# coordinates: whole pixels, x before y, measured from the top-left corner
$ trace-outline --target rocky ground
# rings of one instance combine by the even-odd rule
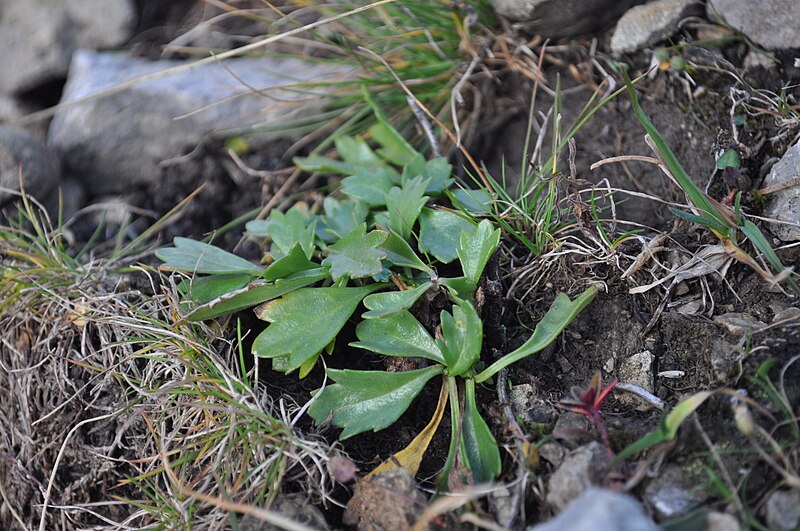
[[[669,208],[687,204],[684,193],[654,165],[637,159],[591,167],[610,157],[652,154],[626,94],[606,103],[577,135],[574,178],[614,195],[603,200],[616,235],[638,230],[612,248],[534,260],[511,239],[487,279],[503,288],[486,312],[498,315],[493,341],[505,350],[522,344],[554,295],[591,281],[605,289],[552,348],[510,370],[507,403],[489,386],[481,397],[497,440],[509,440],[504,406],[539,450],[530,463],[514,463],[508,452],[503,475],[490,493],[467,504],[474,519],[458,519],[455,506],[444,508],[428,527],[625,530],[666,529],[797,529],[800,524],[800,362],[800,307],[786,283],[771,283],[729,255],[709,230],[677,217]],[[286,56],[325,54],[292,41],[272,57],[189,60],[195,49],[223,51],[258,41],[266,32],[258,17],[225,17],[219,2],[123,0],[10,1],[0,7],[0,187],[8,226],[14,218],[22,172],[25,191],[65,221],[63,234],[71,249],[93,239],[98,253],[133,239],[202,184],[177,220],[157,231],[162,244],[176,236],[201,237],[244,214],[288,197],[320,202],[315,180],[283,190],[292,157],[312,147],[306,135],[276,134],[281,125],[318,112],[329,88],[281,89],[284,84],[347,79],[356,67]],[[731,201],[742,191],[742,209],[760,224],[784,265],[800,265],[800,4],[789,0],[696,2],[687,0],[607,1],[491,0],[499,18],[492,60],[506,53],[503,66],[475,70],[475,80],[497,113],[475,123],[469,149],[496,176],[506,164],[510,183],[519,179],[532,82],[512,59],[531,51],[543,58],[534,129],[543,128],[558,78],[562,87],[561,121],[571,124],[597,88],[607,96],[622,85],[618,63],[629,63],[632,75],[646,74],[636,87],[645,110],[695,182],[717,201]],[[0,529],[39,529],[110,528],[133,514],[122,505],[104,506],[112,499],[135,499],[147,483],[123,484],[139,463],[164,452],[154,443],[134,449],[150,432],[142,414],[102,419],[99,429],[77,429],[94,407],[112,411],[131,398],[108,377],[102,387],[94,381],[89,355],[60,366],[49,357],[58,334],[33,307],[43,299],[33,298],[23,313],[12,301],[0,306],[5,333],[0,350]],[[446,453],[446,441],[435,440],[418,479],[391,477],[379,495],[343,512],[352,490],[345,481],[311,489],[308,478],[331,475],[331,456],[366,471],[409,442],[431,414],[434,396],[415,406],[392,428],[336,444],[332,429],[320,436],[306,418],[293,423],[304,448],[324,448],[290,474],[273,509],[317,527],[341,527],[361,521],[360,529],[397,528],[397,507],[404,522],[418,519],[429,504],[430,482]],[[616,464],[586,418],[555,406],[577,387],[585,387],[599,370],[604,382],[620,381],[601,409],[614,453],[659,427],[659,418],[683,398],[714,390],[672,439],[635,458]],[[159,293],[164,286],[143,274],[90,270],[80,292],[133,308],[130,298]],[[315,372],[303,383],[272,373],[253,403],[304,402],[323,377]],[[71,305],[69,340],[102,353],[107,345],[127,342],[112,316],[91,335]],[[245,519],[228,518],[223,515],[193,528],[269,529],[252,510]],[[215,241],[232,250],[242,235],[241,223]],[[154,528],[189,527],[185,513],[171,523],[139,519]],[[1,269],[10,278],[18,257],[4,248]],[[138,386],[151,377],[143,364],[129,363]],[[170,308],[142,303],[142,309],[170,318]],[[230,150],[230,138],[248,138],[249,150]],[[236,249],[257,260],[258,247],[251,242]],[[729,151],[739,158],[735,168],[718,162]],[[99,511],[70,512],[72,506],[103,504]],[[264,9],[259,2],[227,2],[237,8]],[[250,315],[241,315],[246,326],[265,326]],[[222,344],[236,332],[215,330]],[[49,500],[50,514],[41,518],[41,500]],[[318,509],[299,509],[309,497]],[[136,259],[153,266],[152,255]]]

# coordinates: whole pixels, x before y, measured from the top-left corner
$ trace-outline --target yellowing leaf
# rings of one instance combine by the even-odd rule
[[[440,424],[448,401],[448,390],[446,381],[443,382],[437,407],[432,418],[426,427],[403,449],[397,452],[370,472],[364,479],[393,470],[400,467],[404,468],[409,472],[411,476],[415,476],[419,469],[420,464],[428,447]]]

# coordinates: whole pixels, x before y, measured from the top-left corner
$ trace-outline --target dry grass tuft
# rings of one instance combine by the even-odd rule
[[[244,372],[238,341],[224,338],[207,325],[177,322],[179,293],[173,281],[141,266],[122,274],[112,268],[113,259],[77,263],[65,252],[60,232],[53,229],[37,208],[26,201],[18,222],[0,228],[0,432],[0,529],[92,529],[119,528],[220,529],[237,519],[230,502],[245,505],[242,511],[273,522],[281,518],[267,510],[281,495],[284,481],[301,486],[307,497],[325,501],[332,486],[325,466],[332,449],[315,437],[298,434],[293,425],[297,406],[274,400],[258,384],[256,371]]]

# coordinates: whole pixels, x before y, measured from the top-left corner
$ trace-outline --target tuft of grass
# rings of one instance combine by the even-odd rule
[[[294,428],[300,409],[267,393],[255,367],[246,367],[241,352],[241,335],[226,339],[216,330],[200,323],[177,322],[179,294],[174,281],[123,257],[137,249],[120,246],[114,256],[76,259],[60,226],[54,226],[43,209],[23,194],[16,217],[0,229],[0,423],[0,490],[6,509],[0,527],[27,529],[125,528],[204,529],[236,524],[239,514],[249,514],[273,524],[286,525],[286,519],[267,509],[281,494],[285,480],[301,486],[311,499],[324,501],[332,487],[325,464],[333,449],[311,435],[302,435]]]

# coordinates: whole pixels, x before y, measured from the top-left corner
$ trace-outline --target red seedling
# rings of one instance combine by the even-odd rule
[[[556,406],[578,414],[584,415],[597,430],[600,434],[603,442],[608,449],[609,453],[613,456],[608,437],[602,418],[600,410],[603,402],[617,383],[616,379],[611,380],[604,388],[602,385],[602,378],[599,371],[593,375],[588,388],[584,388],[576,386],[571,389],[571,397],[562,399]]]

